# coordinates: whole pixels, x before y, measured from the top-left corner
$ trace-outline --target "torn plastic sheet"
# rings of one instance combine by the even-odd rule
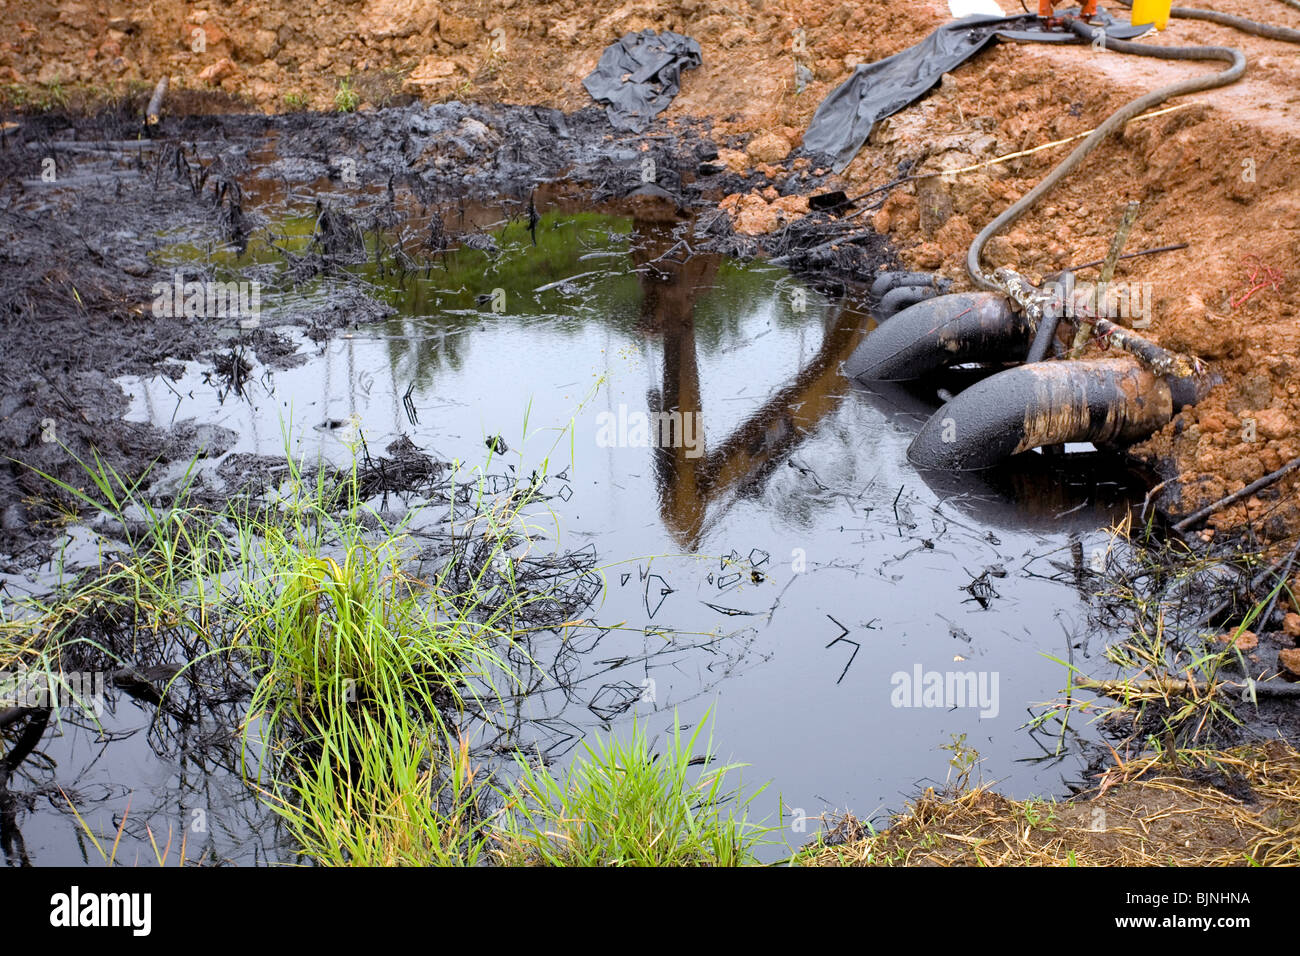
[[[939,83],[942,76],[976,54],[997,36],[1019,42],[1082,43],[1073,32],[1049,29],[1039,17],[1028,15],[1005,17],[974,15],[942,25],[918,44],[882,60],[856,66],[854,73],[820,104],[801,143],[806,151],[832,156],[836,173],[847,167],[866,141],[876,121],[902,110]],[[1148,32],[1149,24],[1135,27],[1115,20],[1103,10],[1093,20],[1107,36],[1125,40]],[[1077,15],[1078,8],[1060,13]]]
[[[595,69],[583,79],[584,86],[596,102],[605,104],[608,118],[615,128],[638,132],[645,129],[654,117],[667,108],[680,89],[681,70],[698,67],[703,59],[698,41],[671,31],[660,33],[648,29],[637,33],[628,33],[605,49]]]

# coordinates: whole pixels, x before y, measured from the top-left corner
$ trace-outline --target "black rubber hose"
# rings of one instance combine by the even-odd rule
[[[881,299],[875,311],[878,319],[890,316],[918,303],[935,297],[939,294],[937,289],[929,286],[902,286],[888,291]]]
[[[972,281],[981,288],[999,291],[1001,287],[983,273],[980,264],[983,248],[991,238],[1014,223],[1076,167],[1103,141],[1134,117],[1159,105],[1171,98],[1231,84],[1243,75],[1246,65],[1245,55],[1236,48],[1217,46],[1185,47],[1164,47],[1108,38],[1104,44],[1107,50],[1171,60],[1217,60],[1231,63],[1229,68],[1209,76],[1189,78],[1138,97],[1116,111],[1101,124],[1033,189],[992,221],[977,235],[968,252],[967,269]],[[1065,24],[1083,39],[1091,40],[1097,28],[1071,18]]]
[[[870,288],[870,294],[875,297],[882,297],[888,292],[900,287],[920,286],[933,288],[944,293],[951,287],[951,279],[923,272],[888,271],[878,274]]]
[[[1043,316],[1026,357],[1026,363],[1034,363],[1043,361],[1047,355],[1056,332],[1060,318],[1066,307],[1066,303],[1062,301],[1044,309]],[[1063,274],[1058,281],[1061,288],[1068,290],[1073,289],[1073,277],[1068,272]]]

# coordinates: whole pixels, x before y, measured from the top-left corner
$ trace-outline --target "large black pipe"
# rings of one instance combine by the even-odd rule
[[[1172,383],[1125,357],[1092,360],[1038,363],[1005,370],[972,386],[934,413],[912,442],[907,455],[917,467],[948,470],[975,470],[990,467],[1012,455],[1045,445],[1084,441],[1126,444],[1144,439],[1168,423],[1184,402],[1175,398],[1175,392],[1201,398],[1213,382],[1209,376],[1194,383]]]
[[[1013,310],[1007,297],[1003,293],[975,292],[940,296],[912,305],[881,325],[867,336],[845,363],[845,374],[860,381],[900,381],[914,379],[946,366],[974,362],[1023,360],[1035,329],[1027,318]]]

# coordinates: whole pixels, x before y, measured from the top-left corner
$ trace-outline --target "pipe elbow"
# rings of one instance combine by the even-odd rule
[[[910,445],[907,456],[917,468],[964,471],[989,468],[1014,455],[1045,445],[1087,441],[1102,443],[1128,444],[1148,437],[1169,422],[1175,412],[1170,383],[1130,360],[1109,358],[1083,361],[1037,363],[1006,370],[975,384],[934,413]]]
[[[845,363],[845,374],[860,381],[903,381],[917,378],[946,366],[974,362],[1016,360],[1024,358],[1034,331],[1029,319],[1013,310],[1007,298],[1000,293],[975,292],[937,296],[910,306],[887,321],[867,336]]]

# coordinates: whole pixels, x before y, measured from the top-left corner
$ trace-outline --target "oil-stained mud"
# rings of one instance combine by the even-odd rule
[[[478,226],[464,215],[466,201],[491,200],[495,213],[524,220],[563,177],[588,201],[617,200],[649,217],[690,218],[753,180],[726,171],[705,128],[688,124],[635,137],[611,133],[601,112],[592,109],[566,115],[554,110],[449,104],[351,116],[195,117],[165,121],[152,139],[143,139],[136,121],[111,112],[92,119],[27,118],[0,143],[0,218],[6,243],[0,257],[0,318],[7,341],[26,343],[0,355],[0,451],[67,479],[65,446],[84,456],[92,443],[110,463],[134,473],[156,454],[171,461],[194,454],[202,444],[189,434],[162,435],[121,422],[121,399],[111,377],[211,355],[233,341],[263,362],[280,362],[292,348],[281,335],[265,329],[241,335],[222,322],[157,319],[152,313],[154,282],[173,282],[177,270],[159,266],[157,249],[180,236],[202,245],[228,242],[237,247],[265,222],[256,209],[270,200],[301,199],[320,204],[315,241],[290,263],[289,282],[330,275],[359,254],[362,233],[403,220],[414,208],[455,205],[452,216],[427,221],[424,252],[476,241]],[[0,528],[7,553],[23,549],[55,514],[29,501],[39,491],[30,472],[8,463],[0,472]],[[345,277],[294,314],[319,338],[379,318],[384,312]],[[688,248],[753,253],[756,241],[732,235],[728,218],[715,211],[696,224]],[[816,251],[819,266],[837,266],[839,274],[872,269],[884,256],[880,241],[861,233],[829,260]],[[767,240],[770,251],[787,254],[823,245],[827,237],[803,224]],[[817,181],[805,169],[780,186],[782,190],[811,189]],[[211,278],[199,267],[183,274],[188,279]]]

